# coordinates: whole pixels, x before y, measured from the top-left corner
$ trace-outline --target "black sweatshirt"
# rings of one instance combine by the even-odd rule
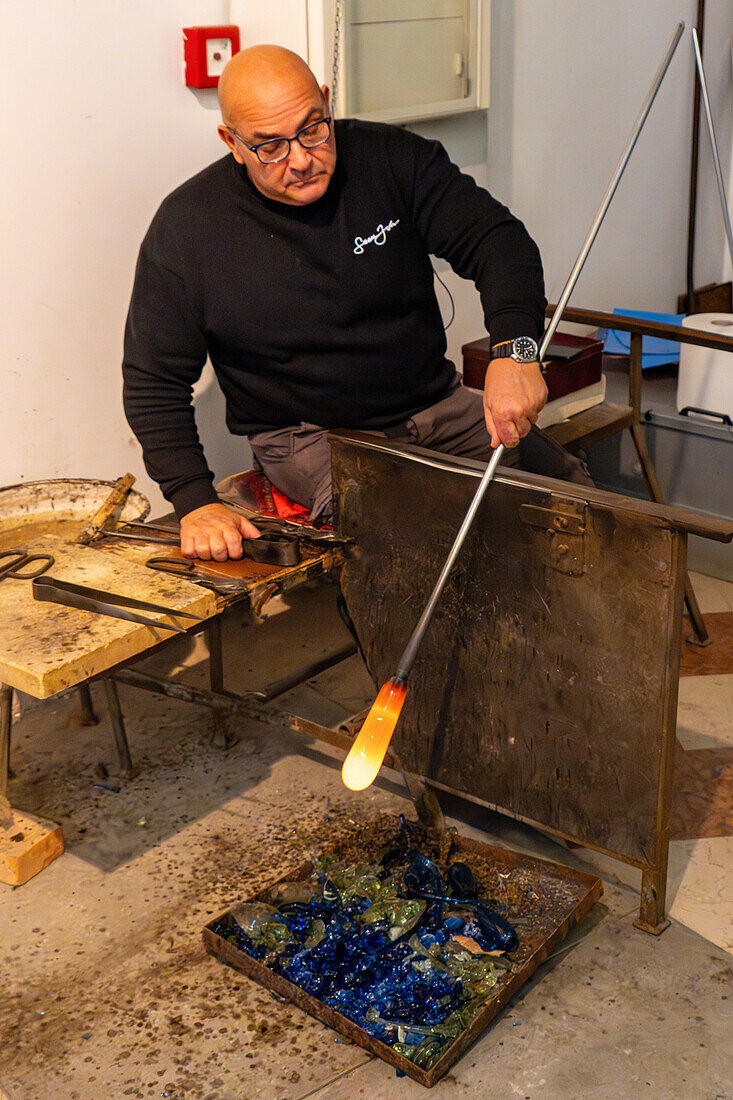
[[[217,499],[195,425],[191,391],[209,356],[225,398],[229,432],[244,434],[306,422],[326,427],[385,429],[443,398],[456,375],[445,355],[447,345],[433,285],[430,253],[446,259],[457,274],[474,282],[480,292],[487,327],[494,343],[520,335],[540,336],[545,304],[540,254],[519,220],[451,163],[441,145],[394,127],[347,120],[336,122],[337,164],[326,194],[311,205],[293,206],[265,198],[250,182],[243,167],[229,154],[179,187],[161,204],[141,247],[126,330],[123,371],[125,413],[143,448],[146,468],[180,516]]]

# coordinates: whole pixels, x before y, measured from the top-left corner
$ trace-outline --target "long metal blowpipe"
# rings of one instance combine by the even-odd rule
[[[696,29],[692,27],[692,38],[701,91],[714,164],[716,178],[729,251],[732,264],[733,262],[733,236],[723,176],[714,127],[701,51]]]
[[[381,766],[406,697],[406,682],[439,599],[484,495],[501,460],[504,448],[501,443],[495,450],[484,472],[430,597],[399,661],[395,674],[382,687],[343,765],[342,778],[345,785],[353,790],[361,790],[372,783]],[[676,27],[664,57],[631,131],[627,144],[560,297],[541,342],[538,354],[540,362],[544,359],[553,336],[613,197],[684,30],[684,23],[680,22]]]

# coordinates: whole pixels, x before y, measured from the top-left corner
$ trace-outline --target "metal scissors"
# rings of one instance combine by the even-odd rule
[[[146,562],[147,568],[167,573],[192,581],[197,584],[221,594],[235,594],[247,591],[248,585],[244,579],[217,576],[197,570],[193,561],[184,559],[160,557],[152,557]]]
[[[16,547],[0,552],[0,581],[5,579],[22,580],[32,580],[48,571],[55,562],[55,558],[48,554],[28,554],[26,550]],[[27,567],[36,561],[45,563],[28,571]],[[12,560],[3,562],[2,559],[8,559]]]

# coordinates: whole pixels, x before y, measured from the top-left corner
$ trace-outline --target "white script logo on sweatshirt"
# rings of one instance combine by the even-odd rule
[[[360,255],[364,252],[365,246],[373,243],[378,246],[385,245],[387,238],[387,234],[399,224],[399,219],[395,220],[391,220],[385,225],[380,223],[374,233],[365,238],[358,236],[354,238],[354,245],[353,254]]]

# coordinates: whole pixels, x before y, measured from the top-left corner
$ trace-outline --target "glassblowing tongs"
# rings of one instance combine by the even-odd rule
[[[180,626],[137,614],[127,608],[153,612],[176,617],[183,617],[201,622],[204,618],[191,613],[113,593],[107,592],[61,580],[45,574],[32,580],[33,598],[39,601],[55,603],[75,608],[185,634],[186,630]]]

